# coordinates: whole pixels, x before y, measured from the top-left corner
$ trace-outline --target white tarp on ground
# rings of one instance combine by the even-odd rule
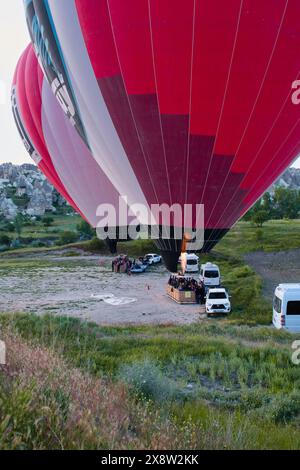
[[[138,300],[136,298],[122,297],[117,297],[113,294],[94,294],[93,293],[92,298],[102,301],[110,305],[117,306],[123,305],[135,302]]]

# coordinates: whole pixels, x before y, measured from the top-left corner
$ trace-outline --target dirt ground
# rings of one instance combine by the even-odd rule
[[[111,271],[111,257],[103,257],[88,255],[78,251],[77,256],[67,257],[68,252],[58,251],[27,256],[22,259],[25,263],[12,263],[9,268],[0,266],[0,312],[31,312],[39,314],[52,313],[52,314],[76,316],[105,325],[111,324],[189,324],[205,317],[204,308],[197,305],[178,305],[166,295],[165,289],[169,274],[163,265],[150,267],[146,273],[137,275],[116,274]],[[257,252],[246,255],[244,260],[263,278],[263,292],[268,299],[272,299],[275,287],[281,282],[300,282],[300,249],[273,253]],[[27,261],[31,267],[26,266]]]
[[[246,255],[245,258],[246,263],[250,265],[263,279],[263,290],[264,294],[268,299],[272,299],[275,287],[280,283],[296,282],[300,282],[300,249],[292,250],[274,253],[257,252]]]
[[[149,268],[146,273],[137,275],[115,274],[111,272],[111,264],[112,258],[95,256],[79,256],[67,258],[60,253],[45,254],[27,260],[34,263],[30,268],[14,265],[8,269],[1,268],[0,260],[0,312],[31,312],[41,314],[48,313],[75,316],[102,324],[187,324],[197,321],[202,315],[203,309],[198,305],[178,305],[166,295],[165,288],[169,275],[165,268],[161,265]],[[39,261],[47,261],[51,266],[39,266]]]

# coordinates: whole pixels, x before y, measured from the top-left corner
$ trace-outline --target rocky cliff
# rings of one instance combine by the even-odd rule
[[[18,213],[27,214],[31,216],[41,216],[48,212],[56,212],[56,207],[66,204],[65,200],[61,197],[35,165],[29,164],[24,164],[19,166],[9,163],[0,165],[0,214],[8,219],[14,219]]]
[[[40,216],[45,214],[45,212],[56,212],[56,207],[66,204],[65,200],[61,197],[35,165],[29,164],[24,164],[19,166],[9,163],[0,165],[0,215],[4,215],[5,218],[12,219],[20,212],[32,216]],[[274,186],[282,186],[288,188],[300,190],[300,169],[290,168],[278,179]]]

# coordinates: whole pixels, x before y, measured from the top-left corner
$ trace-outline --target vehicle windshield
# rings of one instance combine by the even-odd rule
[[[187,260],[187,264],[190,265],[197,265],[198,263],[199,262],[195,259],[189,259],[191,260]]]
[[[225,293],[226,292],[211,292],[209,295],[209,299],[226,299],[227,297]]]
[[[208,271],[206,270],[204,274],[204,277],[209,278],[218,278],[219,276],[219,272],[216,270],[208,270]]]

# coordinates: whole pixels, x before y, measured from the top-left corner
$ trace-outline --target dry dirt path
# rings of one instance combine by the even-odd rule
[[[149,268],[148,273],[137,275],[115,274],[111,272],[111,264],[112,258],[90,255],[86,256],[66,257],[64,252],[58,252],[24,256],[25,262],[33,262],[32,266],[28,267],[12,263],[11,267],[2,267],[0,258],[0,312],[31,312],[39,314],[50,313],[60,315],[68,315],[90,320],[102,324],[188,324],[199,320],[200,307],[196,305],[179,305],[170,300],[165,293],[165,287],[169,275],[165,268],[161,265]],[[111,305],[116,303],[121,305]]]
[[[257,252],[251,253],[245,256],[245,261],[263,278],[263,293],[267,298],[272,299],[275,287],[280,283],[293,282],[300,282],[300,249],[291,250],[274,253]]]

